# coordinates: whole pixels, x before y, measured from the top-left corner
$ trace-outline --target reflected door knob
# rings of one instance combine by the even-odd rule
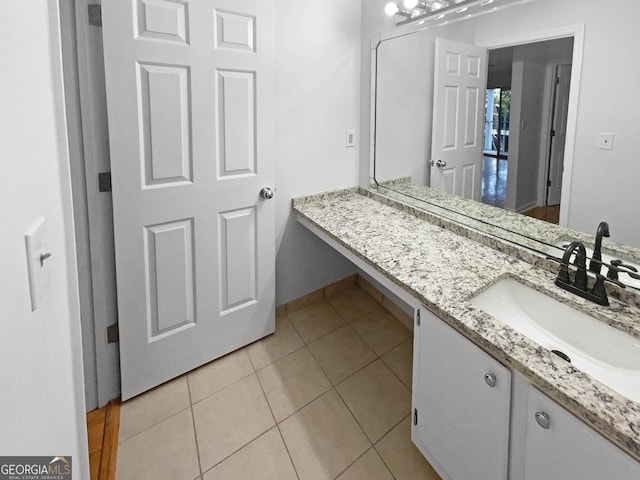
[[[260,196],[264,199],[272,199],[274,195],[274,194],[273,190],[269,187],[263,187],[260,192]]]
[[[447,162],[440,159],[436,160],[438,161],[430,160],[430,165],[433,166],[435,165],[436,167],[441,168],[446,166]]]

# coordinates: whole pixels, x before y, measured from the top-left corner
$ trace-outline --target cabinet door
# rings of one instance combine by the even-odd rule
[[[412,440],[443,478],[459,480],[496,480],[507,479],[511,372],[444,322],[426,310],[421,308],[421,320],[414,333],[414,381],[413,396],[414,412],[412,432]]]
[[[640,464],[557,404],[530,386],[528,403],[525,463],[525,480],[545,480],[552,479],[575,480],[601,480],[605,479],[626,480],[640,480]],[[537,412],[540,424],[536,418]]]

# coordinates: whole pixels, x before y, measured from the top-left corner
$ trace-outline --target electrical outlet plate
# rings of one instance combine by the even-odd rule
[[[345,143],[346,147],[355,147],[356,142],[355,135],[355,131],[353,130],[347,130],[346,133],[346,138]]]
[[[25,233],[25,243],[26,251],[32,312],[36,310],[41,302],[48,288],[50,279],[50,261],[44,260],[42,256],[48,254],[47,240],[45,226],[43,217],[38,217]]]

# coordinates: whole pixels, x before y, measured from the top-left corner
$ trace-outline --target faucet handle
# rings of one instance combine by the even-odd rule
[[[596,297],[602,299],[606,299],[608,305],[607,293],[604,285],[605,281],[605,277],[600,274],[596,274],[596,281],[594,285],[592,290],[592,294]]]
[[[601,274],[596,274],[596,282],[595,282],[591,292],[596,302],[600,304],[605,306],[609,305],[609,302],[604,284],[607,282],[613,283],[617,285],[622,288],[626,288],[626,286],[620,282],[614,279],[608,278]]]
[[[617,280],[618,278],[618,273],[626,273],[632,278],[636,279],[640,279],[640,274],[637,273],[638,269],[632,266],[624,264],[621,260],[616,260],[611,261],[608,267],[607,277],[608,279]]]

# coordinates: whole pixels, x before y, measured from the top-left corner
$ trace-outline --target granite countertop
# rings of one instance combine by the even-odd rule
[[[472,227],[476,224],[485,232],[545,253],[559,256],[563,253],[561,249],[553,246],[575,240],[582,241],[587,247],[593,247],[596,225],[594,225],[593,234],[586,234],[582,232],[546,222],[517,213],[447,193],[411,182],[409,178],[404,178],[393,181],[384,182],[373,188],[377,192],[418,208],[429,209],[436,213]],[[603,238],[602,250],[617,258],[623,258],[633,262],[640,262],[640,249],[614,242],[611,238]]]
[[[453,327],[504,364],[524,375],[528,381],[640,461],[640,404],[626,398],[482,311],[473,307],[468,300],[504,277],[512,277],[525,284],[589,314],[635,337],[640,338],[640,310],[612,298],[610,307],[601,307],[554,286],[555,275],[539,268],[452,232],[402,209],[401,205],[393,206],[375,199],[359,188],[294,199],[293,207],[296,212],[410,294]]]

